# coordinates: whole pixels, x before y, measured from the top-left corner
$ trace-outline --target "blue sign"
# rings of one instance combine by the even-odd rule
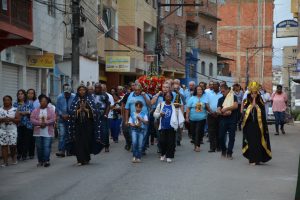
[[[276,37],[279,38],[294,37],[298,37],[298,22],[294,20],[285,20],[276,25]]]

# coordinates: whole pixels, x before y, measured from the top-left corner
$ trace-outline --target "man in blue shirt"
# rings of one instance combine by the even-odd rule
[[[178,85],[179,86],[179,90],[180,94],[182,94],[184,97],[184,90],[181,86],[180,80],[178,79],[174,79],[174,85]]]
[[[75,98],[75,94],[72,93],[72,88],[68,85],[70,84],[64,84],[63,89],[63,93],[60,94],[57,98],[56,110],[58,117],[59,140],[58,147],[59,153],[56,153],[56,156],[61,157],[65,157],[65,153],[66,149],[65,144],[65,136],[67,131],[69,116],[70,107],[74,98]]]
[[[219,139],[219,115],[218,117],[217,112],[218,100],[223,96],[219,90],[220,84],[219,86],[219,82],[214,82],[213,85],[213,92],[212,90],[209,94],[208,92],[208,103],[212,112],[211,114],[210,112],[207,118],[208,128],[208,132],[210,143],[210,148],[209,152],[211,152],[220,151],[220,147],[218,137]]]

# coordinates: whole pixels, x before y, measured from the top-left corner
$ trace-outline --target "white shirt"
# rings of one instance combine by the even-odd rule
[[[7,110],[5,110],[2,106],[0,109],[0,119],[7,118],[5,117],[11,118],[15,118],[16,112],[17,112],[17,108],[12,107],[11,109]],[[1,123],[0,125],[0,129],[6,130],[9,131],[17,131],[17,125],[13,123],[10,122],[7,126],[5,123]]]
[[[113,106],[115,103],[112,95],[106,92],[106,94],[107,94],[109,98],[110,106]],[[110,108],[110,111],[108,115],[108,118],[112,119],[113,117],[113,112]]]
[[[46,137],[51,137],[48,132],[48,127],[46,126],[45,128],[41,128],[40,130],[40,134],[38,135],[35,136]],[[41,122],[42,120],[43,116],[46,122],[47,118],[47,108],[44,109],[40,109],[40,113],[39,116]]]

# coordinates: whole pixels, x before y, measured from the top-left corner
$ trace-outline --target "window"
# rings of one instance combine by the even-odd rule
[[[213,76],[213,64],[211,62],[209,65],[209,76]]]
[[[56,11],[55,6],[56,2],[55,1],[57,0],[48,0],[48,15],[54,17],[56,16]]]
[[[205,38],[206,32],[206,28],[204,24],[202,27],[202,34]]]
[[[182,57],[182,44],[181,40],[177,39],[176,43],[177,53],[177,57],[180,58]]]
[[[183,8],[181,5],[180,7],[177,11],[177,16],[182,16],[183,14]],[[179,4],[183,4],[184,3],[183,0],[177,0],[178,5]]]
[[[154,9],[158,8],[157,7],[156,2],[157,4],[156,0],[153,0],[152,3]]]
[[[165,10],[166,12],[170,12],[170,6],[165,6]],[[170,4],[170,0],[165,0],[165,4]]]
[[[2,2],[0,6],[1,6],[1,11],[7,11],[8,9],[8,4],[7,0],[3,0],[0,2]]]
[[[141,47],[141,29],[137,28],[137,46],[140,47]]]
[[[164,48],[163,48],[166,55],[169,55],[170,49],[170,40],[168,36],[165,36],[164,39]]]
[[[213,34],[213,28],[210,28],[210,32],[209,37],[210,40],[213,40],[213,36],[214,32]]]
[[[205,69],[205,63],[206,62],[202,61],[201,66],[201,74],[205,75],[206,74]]]

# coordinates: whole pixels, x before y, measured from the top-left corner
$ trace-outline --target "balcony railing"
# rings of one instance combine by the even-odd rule
[[[31,31],[32,31],[32,1],[24,0],[6,0],[7,4],[3,4],[3,2],[0,6],[0,21],[3,21],[15,26],[19,28],[25,29]],[[4,1],[6,1],[5,0],[1,0]]]

